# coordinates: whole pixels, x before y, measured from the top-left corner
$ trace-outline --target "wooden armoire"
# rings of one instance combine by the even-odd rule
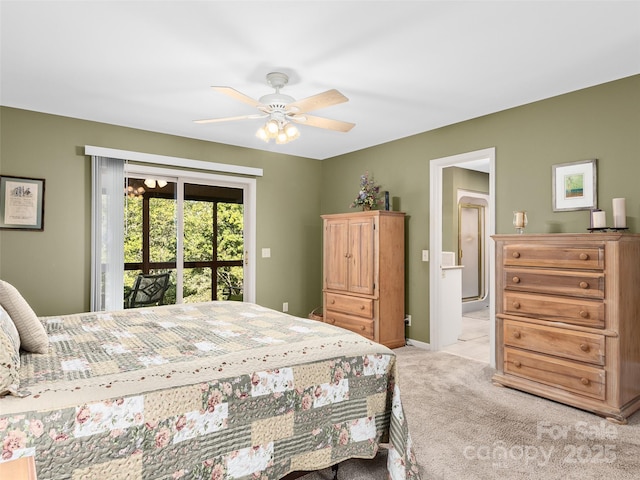
[[[405,346],[404,302],[405,290],[405,259],[404,248],[405,214],[401,212],[375,210],[352,213],[323,215],[323,321],[358,333],[390,348]]]

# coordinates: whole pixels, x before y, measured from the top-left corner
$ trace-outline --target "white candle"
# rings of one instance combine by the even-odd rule
[[[606,212],[602,210],[597,210],[592,212],[592,228],[606,228]]]
[[[625,198],[613,198],[613,210],[614,224],[614,228],[626,228],[626,203]]]
[[[522,211],[517,211],[516,214],[515,227],[518,228],[524,228],[524,212]]]

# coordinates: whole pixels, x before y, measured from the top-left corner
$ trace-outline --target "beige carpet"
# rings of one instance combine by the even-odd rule
[[[404,347],[397,350],[401,394],[423,480],[485,480],[489,479],[592,480],[634,480],[640,478],[640,411],[631,417],[628,425],[616,425],[592,414],[515,390],[493,386],[490,380],[493,372],[487,364],[440,352],[434,353],[415,347]],[[339,480],[386,480],[385,459],[382,453],[374,461],[354,460],[340,465]],[[328,470],[304,476],[304,480],[328,480],[333,478]]]

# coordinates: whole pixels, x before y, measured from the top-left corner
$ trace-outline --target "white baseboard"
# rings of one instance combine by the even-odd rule
[[[431,350],[430,344],[428,343],[415,340],[408,338],[406,340],[406,344],[410,346],[413,346],[427,350]]]

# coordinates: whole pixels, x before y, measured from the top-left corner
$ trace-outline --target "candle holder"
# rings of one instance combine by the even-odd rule
[[[513,224],[518,234],[523,234],[524,230],[528,223],[527,215],[525,211],[514,211]]]

